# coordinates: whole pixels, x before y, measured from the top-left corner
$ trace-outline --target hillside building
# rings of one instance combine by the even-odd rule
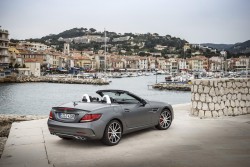
[[[5,69],[9,67],[9,63],[10,63],[8,52],[9,42],[9,34],[7,30],[0,29],[0,71],[2,71],[3,73],[4,69]]]

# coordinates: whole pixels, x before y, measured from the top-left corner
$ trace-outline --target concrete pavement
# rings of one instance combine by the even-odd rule
[[[13,123],[2,157],[0,160],[0,166],[5,167],[19,166],[26,167],[53,167],[77,167],[84,166],[88,167],[93,166],[144,166],[149,167],[154,166],[187,167],[203,167],[216,166],[221,167],[225,166],[230,167],[246,167],[250,166],[250,114],[234,117],[226,117],[215,119],[201,119],[189,116],[190,105],[174,105],[175,115],[175,119],[169,130],[162,131],[152,128],[126,135],[124,135],[122,140],[118,145],[111,147],[103,145],[101,142],[97,141],[62,140],[56,136],[50,135],[47,128],[46,119],[16,123]]]

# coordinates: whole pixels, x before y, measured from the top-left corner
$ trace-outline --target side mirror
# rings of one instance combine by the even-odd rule
[[[142,98],[140,102],[142,107],[143,106],[144,106],[148,103],[143,99]]]

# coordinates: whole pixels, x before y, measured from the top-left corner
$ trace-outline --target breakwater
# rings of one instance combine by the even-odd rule
[[[191,88],[191,115],[196,116],[202,118],[207,118],[223,116],[235,116],[245,114],[250,114],[250,78],[246,79],[242,78],[243,79],[223,79],[201,80],[193,80],[192,82],[193,84]]]
[[[19,76],[15,77],[11,76],[12,77],[0,78],[0,83],[17,83],[34,82],[42,82],[57,83],[74,84],[85,84],[102,85],[107,85],[110,83],[104,79],[100,78],[99,79],[85,78],[81,78],[63,77],[47,76],[35,77],[23,76]]]
[[[191,86],[190,84],[186,84],[172,83],[158,83],[151,86],[155,89],[164,90],[169,90],[184,91],[191,91]]]

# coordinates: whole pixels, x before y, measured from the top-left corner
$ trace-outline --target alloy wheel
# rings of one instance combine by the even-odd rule
[[[160,113],[159,125],[161,129],[166,129],[171,125],[172,119],[171,112],[169,110],[165,110],[163,111],[162,111],[161,115]]]
[[[119,123],[115,121],[116,122],[113,122],[109,125],[108,130],[108,138],[110,142],[114,144],[118,143],[121,138],[121,127]]]

